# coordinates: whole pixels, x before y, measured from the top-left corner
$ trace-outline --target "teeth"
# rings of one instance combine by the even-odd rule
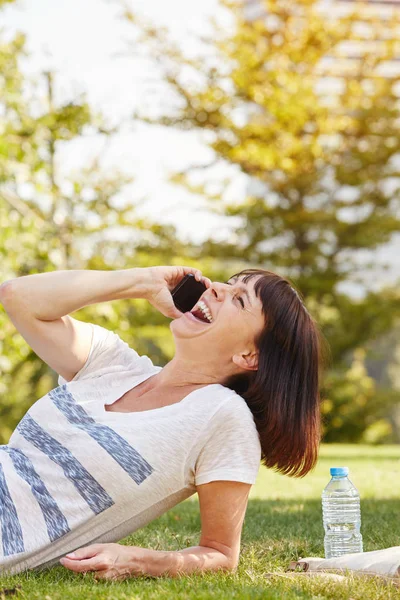
[[[212,322],[213,320],[212,316],[208,308],[203,301],[199,301],[197,305],[196,304],[196,308],[200,309],[204,315],[205,315],[209,322]]]

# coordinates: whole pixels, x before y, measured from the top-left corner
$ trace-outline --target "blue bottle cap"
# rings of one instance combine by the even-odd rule
[[[349,470],[348,467],[332,467],[334,468],[330,468],[330,472],[331,476],[346,476],[349,474]]]

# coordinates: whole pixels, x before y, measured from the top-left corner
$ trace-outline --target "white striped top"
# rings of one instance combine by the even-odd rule
[[[145,356],[140,356],[114,333],[100,326],[92,325],[93,333],[91,348],[87,362],[69,383],[59,376],[59,386],[34,403],[18,425],[7,446],[0,446],[0,572],[16,573],[26,569],[56,564],[61,556],[78,548],[92,543],[115,542],[150,522],[195,492],[198,485],[215,480],[232,480],[254,484],[260,466],[261,448],[253,417],[245,401],[233,391],[219,384],[213,384],[194,391],[175,404],[140,412],[122,413],[105,411],[105,406],[113,403],[129,390],[162,369]]]

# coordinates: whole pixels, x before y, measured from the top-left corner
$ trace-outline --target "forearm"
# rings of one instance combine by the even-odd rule
[[[225,554],[213,548],[201,546],[196,546],[177,551],[157,551],[145,549],[142,560],[141,571],[145,574],[156,577],[165,576],[176,577],[182,574],[189,574],[193,572],[215,571],[219,570],[232,571],[236,568]]]
[[[27,306],[34,317],[44,320],[55,320],[89,305],[113,300],[129,298],[145,298],[149,285],[149,274],[147,269],[137,268],[111,271],[87,270],[62,270],[19,277],[4,284],[11,286],[11,296],[13,305],[21,301],[26,308]]]

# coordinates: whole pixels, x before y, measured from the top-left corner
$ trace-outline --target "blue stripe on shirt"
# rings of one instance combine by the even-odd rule
[[[67,389],[65,384],[50,391],[48,395],[57,407],[66,417],[70,423],[83,430],[95,440],[129,475],[137,484],[141,484],[154,470],[150,464],[121,436],[108,426],[98,423],[87,413],[81,405],[77,404],[73,396]]]
[[[11,556],[25,551],[22,530],[16,509],[7,485],[2,465],[0,463],[0,521],[2,536],[3,556]]]
[[[114,501],[104,489],[75,457],[68,449],[51,436],[36,423],[29,414],[26,414],[17,427],[17,431],[28,441],[45,454],[54,462],[62,468],[65,475],[75,487],[80,495],[84,499],[96,515],[113,505]]]
[[[59,508],[56,502],[49,492],[44,483],[29,459],[20,449],[16,449],[8,446],[0,446],[0,450],[7,452],[11,459],[15,470],[21,478],[28,483],[34,496],[38,503],[42,512],[46,525],[48,534],[50,541],[54,541],[69,532],[70,530],[67,520]]]

